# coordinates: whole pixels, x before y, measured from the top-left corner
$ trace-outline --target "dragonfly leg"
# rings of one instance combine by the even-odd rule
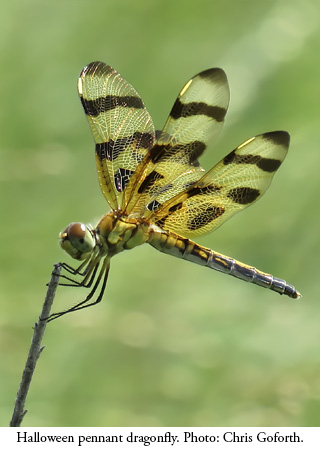
[[[110,266],[110,261],[106,258],[104,261],[95,283],[90,293],[84,300],[77,304],[67,310],[57,313],[51,314],[47,320],[49,322],[58,318],[65,314],[73,312],[82,309],[92,306],[100,302],[103,296],[105,289],[108,277]],[[94,301],[90,301],[94,295],[97,289],[100,284],[102,278],[102,283],[100,291],[98,297]],[[95,273],[97,270],[98,266],[96,266]]]

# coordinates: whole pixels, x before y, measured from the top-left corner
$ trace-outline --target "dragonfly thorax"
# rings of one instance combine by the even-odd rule
[[[99,240],[103,253],[112,256],[124,250],[131,249],[148,241],[149,237],[149,223],[145,220],[141,218],[132,218],[120,212],[110,212],[104,216],[98,224],[95,230],[96,236],[99,237]]]

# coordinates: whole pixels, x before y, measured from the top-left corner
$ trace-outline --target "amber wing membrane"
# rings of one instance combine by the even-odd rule
[[[111,208],[115,210],[121,208],[123,192],[130,179],[154,142],[155,131],[152,120],[140,97],[133,87],[111,67],[102,62],[94,62],[83,68],[78,81],[78,89],[80,98],[94,137],[96,161],[100,185],[103,193]]]
[[[234,150],[207,173],[185,190],[176,196],[170,199],[155,211],[151,217],[152,221],[165,230],[169,230],[187,237],[199,236],[214,230],[235,214],[253,203],[261,197],[269,186],[275,173],[280,166],[287,153],[289,145],[289,134],[284,131],[276,131],[259,135],[245,142]]]
[[[166,201],[180,193],[202,176],[204,172],[197,160],[202,154],[216,135],[220,132],[227,111],[229,100],[229,91],[227,79],[223,69],[213,68],[202,72],[190,79],[182,89],[173,107],[162,131],[157,133],[155,144],[130,180],[129,188],[124,194],[124,201],[122,209],[129,215],[149,217]]]
[[[96,142],[96,161],[101,188],[112,210],[120,209],[129,216],[147,218],[163,229],[188,237],[205,234],[216,228],[237,212],[250,205],[263,195],[286,155],[289,144],[289,134],[283,131],[266,133],[248,140],[234,150],[206,174],[198,159],[222,128],[229,102],[229,91],[227,79],[223,70],[216,68],[206,70],[191,78],[182,89],[161,132],[155,132],[152,120],[137,92],[111,67],[101,62],[94,62],[85,67],[80,75],[78,86],[80,98]]]

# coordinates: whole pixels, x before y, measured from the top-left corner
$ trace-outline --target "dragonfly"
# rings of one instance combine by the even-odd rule
[[[71,257],[82,262],[76,267],[62,262],[66,274],[62,276],[66,282],[60,284],[90,288],[90,292],[84,300],[65,311],[52,314],[49,320],[99,303],[103,297],[109,272],[111,258],[119,253],[147,243],[159,251],[230,275],[295,299],[301,296],[294,286],[281,279],[198,244],[190,239],[214,231],[236,213],[254,203],[265,193],[288,151],[290,137],[286,131],[274,131],[258,135],[242,143],[207,172],[200,165],[199,158],[220,132],[229,105],[229,88],[225,72],[219,68],[204,70],[190,79],[180,91],[162,131],[156,131],[151,117],[137,91],[111,66],[98,61],[84,67],[78,81],[78,90],[81,102],[95,141],[95,157],[100,187],[110,209],[94,228],[78,222],[71,223],[60,234],[60,245]]]

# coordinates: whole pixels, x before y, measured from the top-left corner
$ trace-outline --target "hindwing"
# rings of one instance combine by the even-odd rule
[[[172,231],[187,237],[205,234],[218,227],[235,214],[253,203],[261,197],[269,186],[275,173],[280,166],[287,153],[289,145],[289,133],[282,131],[276,131],[259,135],[245,142],[220,161],[217,165],[186,189],[160,206],[151,216],[151,220],[163,229]]]

